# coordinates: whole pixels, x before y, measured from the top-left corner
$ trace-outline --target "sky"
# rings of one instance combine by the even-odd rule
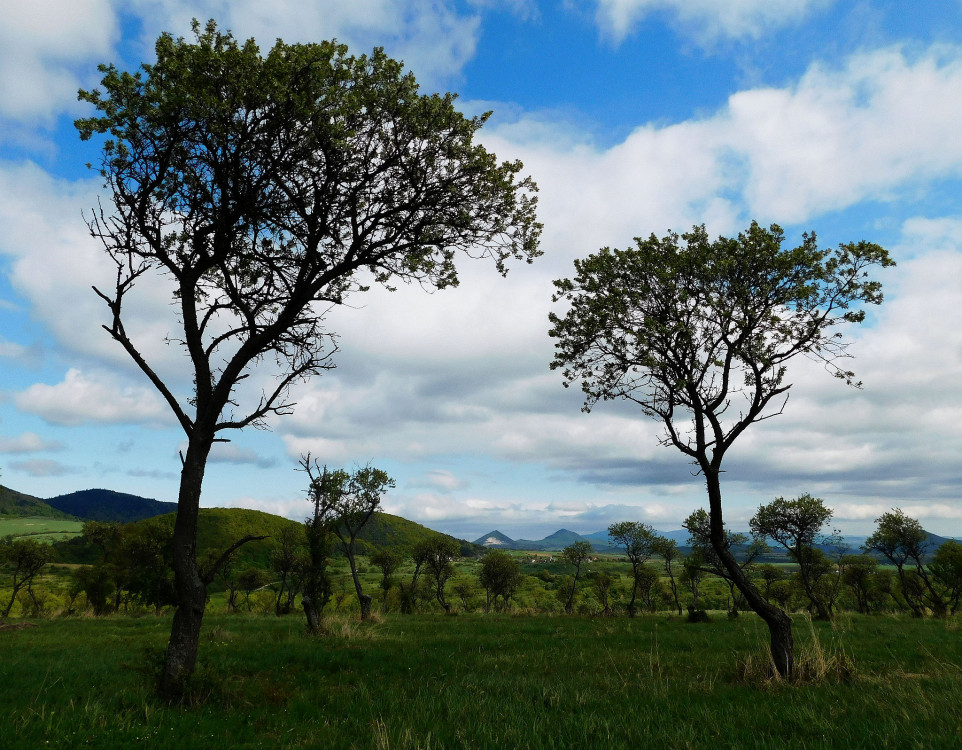
[[[471,540],[496,528],[515,538],[540,538],[562,527],[586,534],[627,519],[671,531],[706,500],[703,481],[677,450],[659,445],[660,427],[629,404],[612,402],[582,413],[580,394],[549,369],[552,280],[572,275],[573,261],[606,246],[625,248],[634,238],[705,225],[711,235],[731,236],[755,221],[781,224],[792,244],[814,230],[825,248],[864,239],[887,247],[898,266],[881,274],[886,299],[850,337],[851,368],[865,386],[852,390],[808,360],[792,362],[791,395],[783,414],[749,428],[726,457],[722,483],[727,523],[742,530],[759,505],[780,496],[816,495],[834,510],[834,526],[849,534],[868,534],[881,513],[898,506],[934,533],[962,537],[962,135],[962,1],[716,0],[329,0],[216,2],[212,0],[0,0],[0,483],[42,498],[95,487],[176,501],[182,433],[156,392],[102,328],[108,311],[90,287],[111,285],[112,266],[82,219],[103,194],[99,178],[85,166],[100,159],[96,145],[80,142],[72,121],[90,112],[75,93],[97,85],[100,62],[131,70],[150,57],[160,32],[189,37],[191,18],[213,19],[240,38],[254,37],[265,51],[275,41],[314,42],[335,37],[359,55],[381,45],[415,74],[424,92],[454,91],[465,114],[494,113],[477,138],[501,159],[520,159],[538,186],[543,256],[500,277],[490,263],[462,259],[460,287],[428,295],[419,287],[372,291],[329,313],[327,326],[340,336],[336,368],[296,388],[296,412],[216,447],[206,475],[202,506],[254,508],[299,519],[310,510],[297,460],[306,451],[331,466],[374,465],[388,470],[398,485],[384,497],[384,510]],[[182,353],[163,343],[176,324],[161,284],[145,284],[132,314],[140,345],[180,395],[190,395],[190,378]]]

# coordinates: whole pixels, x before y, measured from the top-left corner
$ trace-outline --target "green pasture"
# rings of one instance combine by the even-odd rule
[[[797,620],[798,658],[811,678],[792,686],[768,678],[761,656],[767,639],[765,626],[751,614],[694,625],[662,615],[628,618],[396,615],[364,626],[350,617],[329,621],[325,636],[306,636],[302,618],[214,614],[205,619],[199,663],[190,704],[171,708],[153,698],[153,678],[169,633],[170,617],[67,618],[35,621],[36,627],[0,629],[0,716],[5,748],[141,746],[156,748],[258,747],[389,748],[952,748],[962,746],[962,634],[959,621],[916,620],[891,616],[845,616],[833,625]]]
[[[40,541],[51,542],[74,537],[80,535],[84,522],[41,517],[0,517],[0,538],[10,535],[17,537],[29,536]]]

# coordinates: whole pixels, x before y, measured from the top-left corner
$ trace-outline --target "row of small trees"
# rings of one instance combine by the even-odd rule
[[[588,542],[577,542],[564,549],[558,559],[570,576],[542,569],[535,586],[552,596],[531,598],[532,578],[524,574],[518,557],[497,549],[482,557],[475,576],[457,576],[454,564],[461,550],[454,539],[439,534],[424,538],[409,551],[379,547],[367,554],[367,565],[377,571],[381,608],[411,613],[431,602],[444,611],[452,611],[452,597],[464,610],[508,611],[514,601],[526,608],[560,607],[564,612],[589,611],[606,615],[668,609],[702,620],[706,608],[720,606],[717,581],[728,588],[723,600],[734,615],[746,605],[706,538],[707,513],[699,509],[685,520],[691,552],[683,556],[676,542],[657,534],[648,524],[626,521],[609,526],[609,534],[630,566],[627,581],[604,565],[590,565],[596,553]],[[749,524],[754,536],[729,532],[728,541],[745,573],[769,601],[786,611],[807,610],[816,618],[830,619],[845,607],[863,613],[893,610],[940,617],[958,612],[962,595],[962,545],[950,540],[933,550],[921,525],[898,509],[882,515],[863,549],[874,554],[850,554],[835,532],[822,533],[832,514],[820,499],[805,495],[792,501],[780,498],[760,508]],[[232,557],[219,566],[217,580],[224,589],[228,611],[253,610],[252,595],[258,591],[257,607],[281,615],[292,613],[299,598],[311,630],[318,629],[320,615],[331,602],[340,610],[353,587],[362,617],[370,617],[372,596],[363,589],[357,542],[358,525],[334,513],[326,525],[310,517],[303,527],[285,526],[275,539],[268,569],[241,565]],[[170,555],[171,529],[154,523],[124,525],[92,521],[83,526],[90,564],[74,568],[65,594],[70,613],[79,607],[100,615],[133,607],[159,609],[174,604]],[[0,557],[9,593],[0,604],[2,616],[6,618],[19,598],[22,612],[43,613],[48,596],[36,582],[53,553],[51,546],[28,538],[2,540]],[[358,487],[368,486],[368,505],[380,496],[370,488],[388,484],[367,467],[353,472],[322,470],[320,476],[340,487],[341,502],[358,502]],[[769,549],[763,537],[784,548],[794,568],[760,561]],[[349,571],[337,573],[329,565],[335,546],[340,546]],[[327,485],[329,502],[337,494]]]

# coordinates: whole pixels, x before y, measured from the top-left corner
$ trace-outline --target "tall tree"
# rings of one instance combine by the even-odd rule
[[[310,455],[302,458],[301,465],[310,478],[309,497],[314,506],[314,512],[309,524],[316,528],[326,528],[337,538],[348,561],[359,604],[362,621],[370,618],[372,597],[364,592],[357,568],[357,556],[356,545],[359,534],[380,506],[382,494],[395,486],[395,481],[384,471],[368,465],[349,472],[343,469],[329,470],[325,465],[322,469],[311,463]]]
[[[790,617],[764,599],[742,570],[726,544],[720,477],[725,454],[750,425],[781,413],[791,385],[786,380],[788,362],[799,355],[816,358],[841,379],[854,386],[854,374],[839,367],[840,358],[846,356],[846,343],[837,331],[838,325],[864,321],[862,305],[882,302],[881,284],[869,275],[873,267],[893,265],[885,249],[865,241],[840,246],[832,251],[819,249],[814,234],[806,234],[800,247],[783,249],[784,232],[775,224],[766,229],[755,223],[737,237],[710,239],[703,225],[682,236],[637,238],[635,247],[625,250],[605,248],[575,264],[575,278],[556,280],[554,300],[570,303],[565,315],[550,315],[556,347],[552,368],[563,370],[566,386],[578,381],[586,397],[584,407],[587,411],[600,400],[627,399],[664,425],[663,444],[674,446],[696,465],[704,478],[709,499],[711,540],[717,554],[748,603],[769,625],[772,656],[780,675],[790,675],[793,667],[793,641]]]
[[[571,614],[573,610],[574,600],[581,571],[584,564],[589,558],[592,552],[592,547],[589,541],[578,541],[564,548],[561,555],[563,561],[575,567],[575,575],[566,600],[564,606],[566,614]]]
[[[125,350],[166,401],[186,435],[173,545],[177,605],[161,681],[161,693],[177,699],[194,669],[207,585],[196,561],[197,515],[211,445],[228,433],[292,411],[288,386],[333,366],[334,336],[323,328],[324,310],[375,284],[387,287],[402,280],[438,289],[457,285],[456,253],[490,257],[502,274],[510,257],[529,261],[539,254],[534,183],[520,177],[520,162],[500,162],[472,139],[487,117],[466,117],[454,108],[454,95],[421,95],[414,77],[378,48],[369,56],[350,57],[345,46],[331,42],[301,45],[278,42],[264,57],[253,40],[241,43],[209,22],[203,29],[195,22],[192,42],[163,33],[156,42],[156,59],[133,74],[102,65],[102,89],[79,92],[100,114],[76,121],[82,140],[105,134],[100,169],[111,206],[94,211],[88,227],[116,263],[115,287],[97,291],[112,315],[105,329]],[[170,284],[178,329],[167,338],[183,348],[190,366],[186,379],[166,377],[125,324],[128,297],[149,274],[159,274]],[[251,400],[238,387],[258,364],[274,370],[275,383]],[[185,394],[179,383],[193,382]]]

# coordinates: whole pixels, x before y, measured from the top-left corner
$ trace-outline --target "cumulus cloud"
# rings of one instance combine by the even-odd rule
[[[795,23],[832,4],[833,0],[731,0],[722,3],[715,0],[597,0],[597,22],[604,33],[619,41],[627,37],[645,17],[655,13],[666,13],[686,29],[690,29],[700,41],[709,42],[721,37],[736,38],[757,38],[769,30]]]
[[[938,180],[962,175],[962,143],[955,135],[957,122],[962,118],[962,47],[936,47],[915,55],[897,47],[854,55],[838,67],[816,63],[795,83],[780,87],[759,87],[734,93],[723,108],[705,117],[674,124],[646,124],[635,129],[621,142],[603,150],[590,142],[573,140],[570,132],[542,120],[537,113],[526,114],[482,136],[497,153],[520,157],[540,182],[542,215],[546,224],[545,243],[553,251],[543,262],[553,265],[563,260],[566,273],[574,250],[580,255],[606,244],[622,247],[635,236],[689,228],[703,222],[716,233],[729,233],[743,227],[749,217],[791,225],[865,201],[893,201],[922,189]]]
[[[51,424],[74,426],[87,423],[170,424],[169,411],[155,391],[140,387],[119,385],[112,375],[101,372],[86,372],[72,367],[67,372],[62,382],[54,385],[38,383],[15,395],[14,400],[20,411],[39,416]]]
[[[77,90],[109,52],[118,34],[118,23],[110,0],[35,0],[29,3],[4,3],[3,22],[0,26],[0,117],[16,121],[51,121],[62,109],[75,107]]]
[[[30,432],[26,432],[16,437],[0,437],[0,453],[8,453],[15,454],[32,453],[50,451],[62,451],[65,446],[59,441],[46,440],[36,433]]]

